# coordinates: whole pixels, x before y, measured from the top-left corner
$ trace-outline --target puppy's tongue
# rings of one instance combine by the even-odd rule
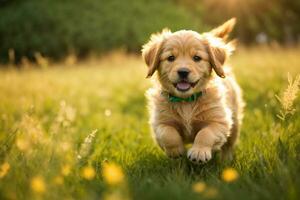
[[[187,82],[183,81],[181,82],[180,82],[176,84],[176,88],[183,91],[188,90],[191,86],[191,84]]]

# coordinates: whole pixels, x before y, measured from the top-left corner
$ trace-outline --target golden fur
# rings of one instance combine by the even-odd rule
[[[197,163],[202,162],[206,162],[211,159],[213,150],[222,150],[223,157],[228,157],[238,137],[242,116],[243,103],[240,89],[229,67],[226,63],[228,57],[234,49],[231,42],[227,43],[226,40],[228,34],[232,29],[235,23],[235,19],[231,19],[221,26],[207,33],[202,34],[192,31],[183,30],[172,33],[168,30],[164,30],[158,34],[152,35],[150,41],[143,46],[142,54],[145,61],[148,66],[148,77],[150,77],[157,71],[157,80],[147,93],[150,111],[150,122],[156,141],[169,157],[175,158],[183,155],[185,151],[185,143],[193,143],[192,147],[188,150],[187,155],[190,160]],[[204,94],[193,102],[170,102],[162,92],[166,92],[177,97],[186,98],[200,91]],[[188,77],[183,80],[179,75],[178,71],[183,67],[189,71]],[[190,87],[183,92],[180,87]],[[184,86],[177,85],[184,81]],[[196,60],[199,56],[201,60]]]

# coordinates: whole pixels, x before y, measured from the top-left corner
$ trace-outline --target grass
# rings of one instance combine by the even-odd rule
[[[231,62],[243,91],[247,105],[239,145],[236,150],[235,158],[232,162],[221,163],[216,159],[203,166],[192,165],[187,159],[175,160],[168,159],[152,140],[149,128],[144,92],[150,85],[150,80],[145,80],[146,68],[140,59],[134,56],[109,56],[97,61],[93,60],[79,63],[71,67],[64,63],[51,65],[47,68],[39,69],[2,69],[0,76],[0,199],[153,199],[296,199],[300,199],[300,98],[287,98],[286,88],[298,88],[288,86],[287,73],[295,78],[300,72],[300,49],[274,49],[254,48],[252,49],[242,49],[233,56]],[[239,176],[236,180],[229,182],[222,178],[222,173],[229,168]],[[292,105],[292,112],[285,111],[285,105]],[[276,95],[282,100],[277,100]],[[280,117],[284,113],[284,118]]]

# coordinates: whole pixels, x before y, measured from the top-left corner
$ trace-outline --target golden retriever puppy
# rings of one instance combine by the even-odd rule
[[[187,152],[187,156],[192,162],[199,163],[203,163],[209,161],[212,157],[212,151],[217,150],[222,150],[222,158],[231,157],[231,151],[238,137],[242,117],[243,101],[241,95],[241,91],[229,67],[226,63],[228,57],[234,49],[232,42],[226,42],[227,34],[232,31],[236,19],[232,19],[210,32],[201,34],[188,30],[183,30],[172,33],[170,30],[163,30],[161,33],[152,35],[150,41],[143,46],[142,55],[148,67],[148,77],[151,77],[157,70],[157,77],[153,87],[148,90],[147,95],[149,103],[150,117],[150,123],[156,140],[158,144],[165,152],[171,158],[181,157],[185,152],[185,143],[193,143],[191,147]]]

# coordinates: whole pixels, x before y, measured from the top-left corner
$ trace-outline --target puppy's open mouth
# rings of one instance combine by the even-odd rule
[[[187,81],[188,80],[181,80],[178,82],[173,84],[176,89],[182,92],[188,91],[189,89],[195,86],[198,82],[198,81],[192,83]]]

